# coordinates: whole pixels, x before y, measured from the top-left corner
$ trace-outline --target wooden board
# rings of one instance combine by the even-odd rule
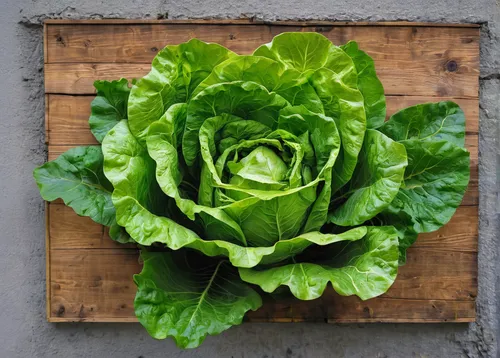
[[[420,235],[416,243],[408,252],[408,263],[400,268],[397,280],[388,292],[380,297],[366,301],[353,297],[340,297],[330,290],[321,298],[313,301],[267,302],[262,309],[247,315],[249,321],[272,322],[320,321],[329,322],[470,322],[475,320],[475,299],[477,288],[478,189],[478,119],[479,29],[474,25],[405,23],[336,23],[324,22],[306,23],[292,22],[268,23],[236,20],[214,21],[156,21],[122,20],[90,21],[52,20],[45,23],[45,44],[46,137],[50,161],[73,146],[96,144],[87,123],[94,91],[92,84],[95,79],[139,78],[149,71],[152,57],[167,44],[175,44],[197,37],[206,41],[217,42],[241,54],[251,53],[256,47],[271,40],[273,36],[284,31],[319,31],[338,45],[354,39],[375,60],[377,71],[386,89],[388,116],[400,109],[411,105],[430,101],[453,100],[462,107],[466,115],[466,145],[471,153],[471,181],[463,202],[450,222],[437,232]],[[135,247],[116,244],[110,240],[105,229],[87,218],[77,216],[71,209],[57,201],[47,205],[47,319],[52,322],[84,321],[101,322],[136,322],[133,311],[134,285],[131,277],[141,269]]]

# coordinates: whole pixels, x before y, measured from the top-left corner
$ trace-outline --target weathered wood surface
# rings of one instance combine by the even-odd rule
[[[316,301],[267,302],[261,310],[249,313],[247,319],[251,321],[282,322],[311,321],[344,322],[467,322],[475,320],[475,297],[477,293],[478,115],[479,31],[475,26],[400,23],[366,24],[329,23],[325,22],[267,24],[236,20],[218,22],[201,20],[173,22],[169,21],[157,22],[130,20],[94,22],[48,21],[45,30],[45,47],[46,133],[50,161],[73,146],[97,144],[89,131],[88,122],[94,80],[140,77],[149,71],[151,60],[157,51],[166,45],[180,43],[193,37],[220,43],[241,54],[248,53],[282,31],[320,31],[338,45],[354,39],[375,59],[378,73],[386,89],[388,116],[408,106],[429,101],[452,100],[458,103],[466,113],[466,145],[471,153],[471,181],[462,205],[448,224],[435,233],[420,235],[416,243],[408,252],[408,263],[401,268],[396,282],[386,294],[376,299],[362,301],[355,297],[341,297],[330,291]],[[59,200],[47,206],[47,320],[54,322],[80,321],[111,322],[134,322],[133,299],[135,292],[132,276],[140,271],[137,250],[131,246],[119,245],[110,240],[104,228],[87,218],[79,217]]]

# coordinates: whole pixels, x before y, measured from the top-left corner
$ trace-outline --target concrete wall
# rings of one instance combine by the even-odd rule
[[[499,291],[497,181],[497,121],[500,105],[500,87],[499,4],[493,0],[378,0],[299,0],[295,1],[277,0],[207,0],[203,1],[185,0],[65,0],[0,0],[0,246],[2,254],[0,262],[0,357],[245,357],[497,357]],[[42,21],[48,18],[156,18],[159,14],[173,18],[227,18],[254,17],[267,20],[286,19],[318,19],[363,21],[402,20],[444,22],[473,22],[482,24],[481,61],[480,166],[480,231],[478,319],[476,324],[396,325],[392,324],[342,325],[310,324],[246,324],[233,328],[217,337],[209,337],[199,350],[180,352],[170,340],[154,342],[138,324],[49,324],[45,322],[45,269],[43,204],[32,178],[32,169],[46,160],[46,151],[43,141],[44,104],[43,100]]]

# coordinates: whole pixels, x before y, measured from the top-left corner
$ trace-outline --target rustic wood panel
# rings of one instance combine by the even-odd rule
[[[217,22],[199,20],[174,22],[168,21],[158,22],[129,20],[96,22],[51,21],[45,25],[45,48],[46,130],[50,161],[75,145],[97,144],[90,132],[87,123],[93,91],[93,80],[141,77],[149,71],[151,58],[165,45],[179,43],[195,37],[212,42],[218,42],[242,54],[249,53],[260,44],[270,41],[273,36],[284,31],[319,31],[339,45],[353,39],[375,59],[378,73],[386,89],[388,115],[408,106],[429,101],[454,100],[465,110],[467,121],[466,145],[471,153],[471,181],[462,205],[448,224],[435,233],[420,235],[416,243],[408,252],[408,263],[401,268],[397,281],[384,296],[364,302],[355,297],[340,297],[331,291],[314,301],[267,302],[260,311],[248,313],[249,321],[284,322],[309,321],[344,322],[469,322],[475,319],[474,299],[477,293],[478,114],[479,30],[473,26],[400,23],[396,24],[295,23],[263,24],[237,20]],[[130,246],[121,246],[111,241],[103,227],[77,215],[60,201],[47,205],[47,313],[49,321],[136,322],[133,312],[133,299],[135,292],[132,275],[140,271],[137,251]]]

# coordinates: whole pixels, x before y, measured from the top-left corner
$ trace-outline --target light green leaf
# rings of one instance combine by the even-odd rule
[[[111,239],[115,241],[123,244],[130,243],[134,243],[134,241],[126,231],[124,227],[119,226],[116,222],[116,221],[111,224],[111,225],[109,229],[109,235]]]
[[[230,114],[245,119],[250,119],[261,123],[272,129],[276,128],[278,116],[280,109],[288,105],[288,102],[278,95],[274,93],[270,93],[266,88],[253,82],[233,82],[218,84],[208,87],[189,102],[185,129],[182,146],[184,159],[189,166],[193,165],[200,149],[199,136],[199,130],[206,119],[224,114]]]
[[[389,208],[392,212],[403,211],[410,215],[414,223],[414,228],[418,233],[435,231],[448,222],[451,218],[460,204],[468,185],[470,174],[470,163],[468,151],[447,141],[422,141],[418,139],[413,139],[400,142],[406,147],[408,158],[408,166],[405,172],[404,184]]]
[[[342,147],[339,157],[334,166],[332,187],[334,193],[350,180],[357,163],[357,158],[362,146],[366,128],[366,117],[364,107],[364,100],[362,94],[355,86],[349,88],[342,80],[337,73],[325,68],[316,71],[311,77],[310,82],[315,89],[323,103],[325,114],[333,118],[336,122],[340,134]]]
[[[356,165],[358,154],[361,148],[366,127],[366,118],[363,95],[358,88],[358,77],[353,59],[339,47],[335,46],[325,37],[317,33],[309,33],[283,33],[273,38],[271,43],[261,46],[254,52],[254,56],[263,56],[274,60],[284,65],[286,69],[297,70],[307,78],[323,104],[324,113],[335,120],[342,140],[342,147],[337,161],[334,167],[332,189],[334,193],[350,179]]]
[[[98,80],[93,83],[97,91],[97,95],[91,104],[91,115],[89,119],[89,125],[92,132],[98,142],[102,142],[108,131],[112,128],[120,121],[127,118],[127,107],[130,90],[127,79],[123,78],[119,80],[111,81]]]
[[[351,58],[355,65],[358,76],[358,87],[363,96],[366,114],[367,128],[378,128],[384,123],[386,114],[386,103],[383,86],[376,74],[374,63],[373,59],[363,51],[359,50],[357,43],[354,41],[349,41],[347,44],[340,46]]]
[[[343,244],[338,242],[338,253],[326,262],[319,264],[300,262],[277,267],[239,268],[240,277],[246,282],[258,285],[266,292],[273,292],[280,286],[288,286],[293,295],[302,300],[310,300],[321,297],[329,281],[337,293],[344,296],[355,295],[365,300],[378,296],[386,292],[396,278],[398,265],[398,236],[394,227],[387,226],[385,227],[367,227],[367,234],[362,239]]]
[[[115,211],[111,199],[112,186],[103,174],[103,157],[100,146],[88,146],[72,148],[54,160],[46,163],[35,169],[33,174],[44,200],[51,201],[60,198],[79,215],[90,217],[94,222],[109,226],[115,221]]]
[[[420,104],[402,110],[392,115],[389,121],[379,128],[380,131],[396,141],[408,140],[413,139],[423,141],[439,141],[444,140],[464,148],[465,132],[465,120],[464,113],[456,103],[448,101]]]
[[[363,147],[359,156],[359,161],[350,182],[339,192],[339,196],[333,198],[332,204],[335,209],[329,218],[333,223],[343,226],[353,226],[362,224],[376,215],[389,206],[396,196],[400,188],[407,163],[406,151],[404,145],[396,142],[376,130],[367,130]]]
[[[104,169],[106,175],[113,185],[115,189],[112,196],[113,203],[116,208],[116,217],[117,223],[125,228],[135,242],[148,247],[154,243],[162,243],[175,250],[185,247],[192,248],[202,252],[208,256],[227,256],[232,265],[238,267],[253,267],[260,263],[273,263],[284,259],[293,253],[298,253],[313,244],[324,245],[353,236],[364,235],[363,229],[358,228],[339,235],[322,234],[318,232],[308,233],[289,240],[279,241],[272,246],[262,247],[245,247],[227,241],[217,240],[204,240],[194,231],[178,223],[174,220],[161,215],[159,208],[166,206],[162,194],[153,177],[155,173],[153,160],[148,155],[146,149],[142,147],[130,132],[127,126],[127,121],[122,121],[110,131],[103,141]]]
[[[207,335],[216,335],[226,330],[232,326],[241,324],[245,313],[250,310],[256,311],[263,303],[258,293],[241,281],[227,262],[223,260],[212,260],[208,262],[198,255],[189,254],[185,251],[173,253],[169,252],[150,252],[143,250],[140,255],[144,263],[143,272],[133,277],[138,289],[134,303],[136,316],[152,337],[158,339],[164,339],[171,336],[180,348],[196,348],[203,342]]]
[[[292,105],[303,105],[307,108],[315,112],[323,113],[322,104],[319,98],[305,76],[300,72],[294,69],[287,69],[279,63],[269,58],[254,56],[236,56],[216,66],[212,72],[195,90],[195,95],[202,91],[208,87],[217,84],[237,81],[254,82],[263,86],[270,92],[275,92],[287,100]]]
[[[149,125],[160,118],[172,104],[187,102],[191,97],[197,85],[209,75],[216,65],[236,55],[219,44],[210,44],[194,39],[185,43],[168,46],[159,52],[153,60],[151,72],[140,80],[132,88],[129,100],[128,113],[130,129],[139,142],[143,143],[148,132]]]

